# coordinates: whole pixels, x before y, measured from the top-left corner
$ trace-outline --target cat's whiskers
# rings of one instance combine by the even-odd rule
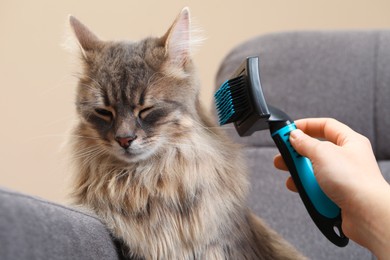
[[[69,134],[71,135],[67,135],[69,136],[82,139],[87,139],[96,140],[100,140],[102,139],[98,137],[88,136],[83,135]],[[74,142],[78,142],[80,140],[73,140]]]
[[[83,159],[84,158],[97,153],[98,152],[103,151],[107,152],[100,143],[97,143],[93,144],[89,144],[85,146],[85,145],[80,149],[73,149],[74,153],[73,156],[73,160]],[[76,140],[74,140],[70,142],[69,141],[69,145],[75,147],[76,144],[76,147],[78,143]]]
[[[105,151],[97,149],[97,151],[95,151],[89,154],[85,154],[83,157],[75,158],[79,163],[79,167],[82,169],[86,169],[90,167],[92,161],[96,161],[96,158],[101,156],[102,155],[106,153]]]
[[[210,146],[205,144],[192,144],[190,143],[186,144],[178,142],[178,143],[173,142],[169,142],[168,144],[175,148],[176,148],[184,152],[185,153],[192,153],[203,152],[201,153],[209,152],[210,150]]]
[[[56,117],[56,119],[48,122],[44,125],[43,126],[44,128],[48,128],[64,122],[70,122],[74,123],[75,121],[74,117],[76,116],[72,114],[62,117]]]
[[[210,133],[211,134],[217,136],[217,134],[211,130],[214,129],[234,129],[234,126],[229,125],[227,126],[218,126],[208,127],[201,124],[200,122],[193,120],[193,123],[197,125],[198,126],[193,127],[193,129],[203,129]]]
[[[100,140],[100,138],[87,136],[83,136],[71,135],[65,133],[63,134],[48,134],[37,136],[32,137],[27,140],[32,141],[47,138],[68,138],[69,136],[78,137],[85,139]],[[67,142],[73,143],[71,142],[78,142],[75,140],[71,140]]]
[[[174,148],[178,148],[181,150],[191,151],[195,150],[203,152],[207,152],[210,151],[210,146],[209,144],[201,143],[202,142],[197,143],[189,142],[188,139],[184,140],[179,140],[167,137],[168,136],[162,135],[156,135],[152,137],[157,138],[156,142],[159,138],[163,138],[165,139],[164,144],[170,146]]]
[[[77,152],[75,154],[72,159],[75,160],[84,160],[86,159],[91,160],[97,156],[103,154],[103,150],[98,147],[99,148],[91,149],[84,149],[83,151]]]
[[[198,122],[194,121],[191,122],[196,122],[194,123],[198,125],[192,125],[191,128],[187,128],[184,130],[180,130],[182,131],[175,130],[175,133],[181,134],[182,133],[189,133],[194,131],[195,130],[205,130],[210,133],[214,135],[216,134],[212,131],[210,130],[215,129],[235,129],[235,127],[233,126],[217,126],[209,127],[205,126]]]

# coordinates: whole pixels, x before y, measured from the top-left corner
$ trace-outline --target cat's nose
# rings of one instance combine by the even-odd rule
[[[121,147],[125,149],[129,148],[131,144],[137,137],[137,135],[133,135],[133,136],[120,137],[116,137],[115,139]]]

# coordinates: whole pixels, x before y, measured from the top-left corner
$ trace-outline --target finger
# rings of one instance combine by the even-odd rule
[[[297,127],[307,134],[313,137],[318,138],[324,138],[329,141],[340,146],[344,145],[349,139],[357,136],[357,133],[350,128],[346,125],[334,119],[328,118],[311,118],[307,119],[303,119],[295,121]]]
[[[312,160],[314,160],[319,156],[318,151],[318,146],[320,146],[322,142],[306,134],[299,129],[296,130],[293,130],[290,134],[289,140],[296,151],[301,155],[307,157]]]
[[[274,157],[274,165],[277,169],[281,170],[288,171],[288,169],[281,155],[279,154]]]
[[[286,186],[289,190],[294,192],[298,192],[297,188],[296,187],[294,182],[290,176],[286,181]]]

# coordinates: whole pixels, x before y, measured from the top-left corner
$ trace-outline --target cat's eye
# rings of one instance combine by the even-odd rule
[[[99,115],[107,118],[111,118],[113,117],[113,113],[110,111],[106,109],[98,108],[94,110],[96,111],[95,112]]]
[[[153,106],[149,106],[151,107],[147,107],[139,111],[138,116],[138,117],[142,119],[142,118],[146,118],[145,117],[153,108]]]

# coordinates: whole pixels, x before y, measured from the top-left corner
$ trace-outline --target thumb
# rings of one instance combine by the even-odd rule
[[[298,129],[297,130],[293,130],[290,134],[290,138],[289,139],[292,145],[297,152],[301,155],[307,157],[311,159],[316,156],[315,150],[316,151],[318,146],[321,142],[318,140],[309,136],[302,131]]]

